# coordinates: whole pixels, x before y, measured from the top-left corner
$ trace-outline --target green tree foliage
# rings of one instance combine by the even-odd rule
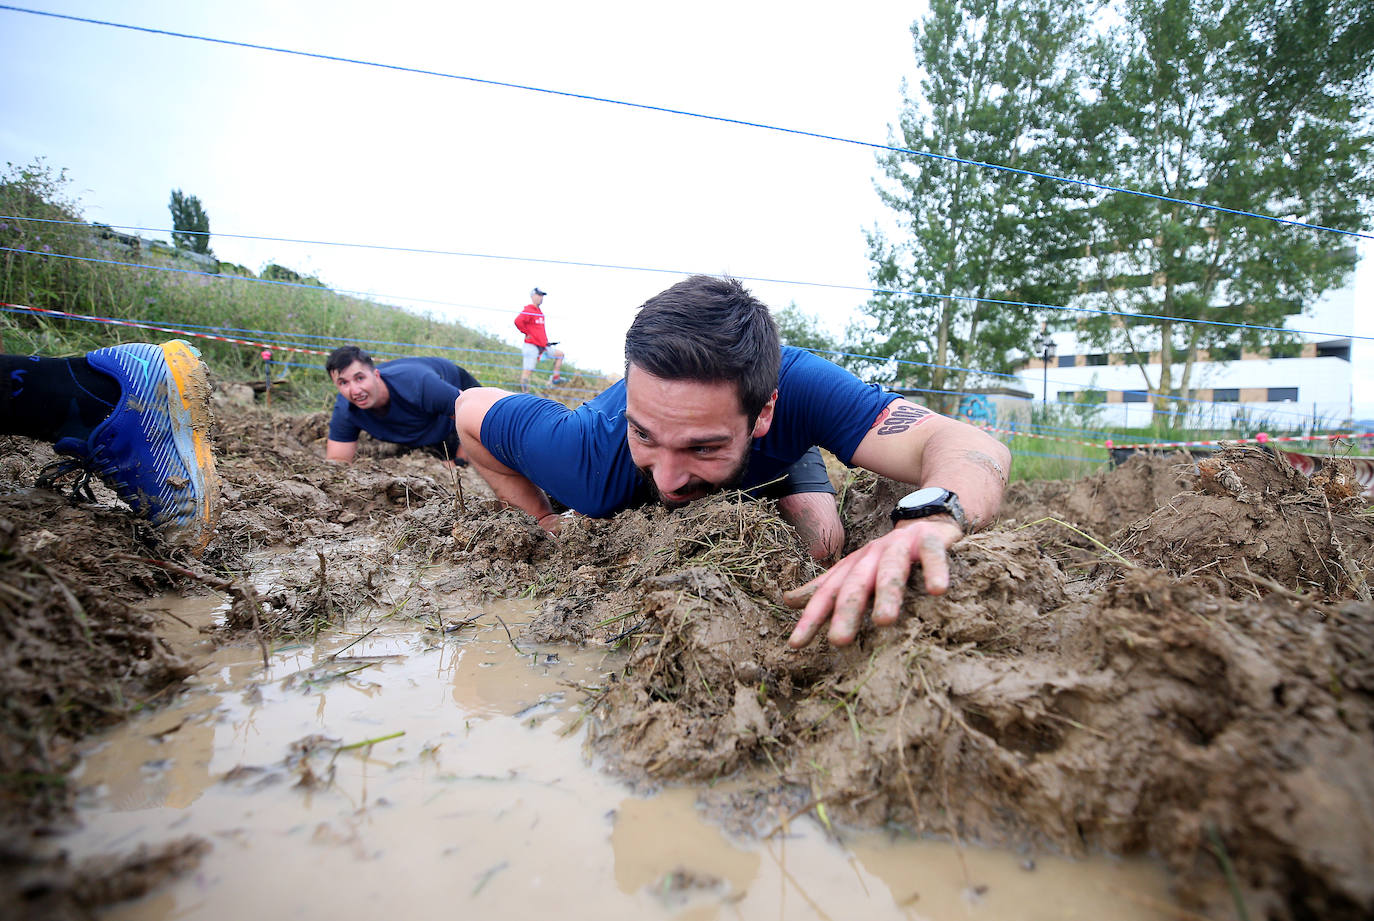
[[[307,285],[315,287],[327,287],[315,276],[304,275],[284,266],[274,263],[268,263],[263,267],[260,277],[263,279],[301,285]]]
[[[824,331],[818,318],[801,311],[793,301],[789,306],[775,313],[774,317],[782,344],[818,351],[831,360],[838,360],[836,353],[842,351],[839,343]]]
[[[9,163],[0,179],[0,214],[16,216],[0,222],[0,300],[46,309],[73,310],[88,299],[96,283],[88,264],[59,257],[63,255],[95,256],[95,240],[87,227],[81,225],[80,204],[69,195],[67,171],[51,169],[41,158],[24,167]]]
[[[894,213],[898,227],[891,239],[877,227],[868,233],[872,283],[889,292],[934,292],[949,298],[880,292],[866,304],[866,330],[858,329],[858,348],[870,354],[925,363],[870,365],[870,377],[909,386],[959,390],[971,385],[965,371],[947,371],[943,366],[1007,372],[1036,336],[1039,321],[1032,310],[990,303],[983,299],[1063,303],[1074,283],[1071,264],[1046,255],[1066,251],[1075,229],[1071,208],[1082,205],[1079,187],[983,167],[890,152],[878,160],[886,180],[876,183],[881,200]],[[1077,163],[1071,128],[1078,98],[1074,51],[1086,25],[1081,6],[1056,0],[932,0],[928,17],[913,27],[916,59],[924,75],[914,96],[907,93],[894,145],[963,160],[1001,164],[1015,169],[1057,174],[1073,170]]]
[[[184,195],[180,189],[174,189],[171,193],[169,205],[174,229],[172,234],[174,242],[178,247],[199,253],[210,254],[209,239],[210,230],[209,219],[196,195]]]
[[[518,377],[518,355],[503,339],[451,322],[442,322],[403,309],[335,293],[313,278],[279,265],[263,273],[301,282],[301,287],[261,284],[250,271],[238,266],[233,278],[211,278],[146,270],[165,261],[147,241],[98,224],[84,223],[79,207],[69,194],[67,172],[52,170],[40,160],[28,167],[9,166],[0,176],[0,214],[23,216],[0,219],[0,279],[0,301],[194,331],[217,327],[278,331],[316,342],[322,351],[360,336],[397,343],[413,343],[417,354],[443,354],[467,365],[470,357],[451,348],[470,349],[487,354],[470,369],[487,383],[510,386]],[[161,341],[171,335],[164,331],[32,314],[0,312],[0,353],[70,355],[123,341]],[[258,347],[197,337],[187,332],[217,375],[227,380],[258,380],[263,370]],[[323,355],[278,351],[278,357],[308,366],[287,371],[301,399],[323,407],[332,404],[334,391],[323,371]],[[505,364],[487,357],[506,353]]]
[[[1094,104],[1083,110],[1081,136],[1092,138],[1090,174],[1099,181],[1165,196],[1350,231],[1365,227],[1371,190],[1370,80],[1371,42],[1369,4],[1320,0],[1122,0],[1120,24],[1099,38],[1089,55]],[[1082,333],[1097,349],[1128,353],[1151,391],[1186,396],[1202,349],[1259,348],[1283,337],[1271,332],[1179,322],[1196,319],[1275,327],[1312,304],[1320,294],[1344,282],[1357,257],[1348,236],[1135,196],[1103,193],[1086,224],[1085,294],[1078,304],[1155,317],[1126,320],[1102,316],[1083,322]]]
[[[1247,66],[1259,88],[1256,98],[1256,133],[1265,138],[1285,120],[1285,113],[1315,101],[1317,97],[1355,93],[1368,90],[1367,78],[1374,64],[1374,5],[1364,0],[1277,0],[1257,21],[1255,39],[1249,42]]]

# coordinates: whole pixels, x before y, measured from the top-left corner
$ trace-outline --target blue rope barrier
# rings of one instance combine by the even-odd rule
[[[961,370],[976,374],[1017,379],[1014,375],[988,371],[936,365],[904,359],[848,353],[826,349],[808,349],[814,353],[833,354],[893,363],[927,367],[941,367],[951,370]],[[306,347],[283,337],[296,334],[274,333],[259,331],[269,344],[278,347]],[[911,392],[963,396],[986,396],[975,392],[944,389],[917,388],[902,388]],[[149,268],[215,277],[226,277],[222,275],[194,272],[190,270],[168,269],[164,267],[115,262],[111,264],[133,268]],[[1161,410],[1152,408],[1147,411],[1151,415],[1161,415],[1175,419],[1181,416],[1185,418],[1189,415],[1189,410]],[[1229,402],[1206,401],[1195,398],[1178,398],[1184,401],[1206,405],[1235,407],[1243,405]],[[1050,405],[1080,408],[1085,405],[1107,405],[1105,404],[1085,404],[1074,401],[1056,400],[1042,402]],[[1265,411],[1267,416],[1288,416],[1306,420],[1306,415],[1282,410]],[[180,329],[218,330],[222,327],[192,325],[190,324],[175,324]],[[396,343],[416,349],[443,349],[443,346],[428,346],[415,343]],[[376,351],[376,355],[386,357],[406,357],[404,353],[399,353]],[[4,312],[33,314],[32,312],[18,308],[0,308]],[[104,317],[94,317],[92,321],[116,322],[122,318]],[[335,339],[322,336],[309,336],[314,338],[345,342],[369,340]],[[330,289],[323,289],[307,285],[312,290],[339,293]],[[0,247],[0,252],[13,250],[4,247]],[[292,283],[268,282],[274,284],[289,284],[296,286]],[[105,260],[89,260],[87,261],[108,262]],[[85,257],[66,257],[76,259],[82,259]],[[41,255],[62,255],[60,254],[37,254]],[[275,339],[269,338],[273,336],[280,337]],[[26,253],[31,251],[19,250]]]
[[[1180,324],[1288,333],[1304,335],[1374,340],[1374,336],[1269,326],[1108,310],[944,293],[803,281],[751,275],[732,275],[738,280],[834,290],[940,299],[1127,318],[1165,320]],[[365,298],[384,297],[398,300],[475,310],[502,311],[506,308],[492,308],[431,299],[385,294],[373,294],[342,289],[327,289],[317,285],[283,282],[224,273],[212,273],[27,250],[0,247],[0,251],[182,273],[199,276],[331,291]],[[525,262],[588,268],[680,275],[715,274],[710,272],[528,257],[519,257],[495,254],[429,250],[412,250],[439,255]],[[292,242],[375,248],[370,245],[297,240]],[[44,220],[10,217],[15,220]],[[876,356],[855,356],[884,360]],[[253,239],[282,239],[266,237]]]
[[[986,397],[988,395],[970,391],[908,387],[890,389],[899,389],[904,392],[946,395]],[[1081,409],[1087,406],[1143,406],[1147,404],[1112,404],[1100,403],[1088,404],[1072,401],[1059,400],[1037,401],[1026,399],[1025,402]],[[1176,411],[1154,409],[1147,410],[1149,415],[1170,417],[1174,419],[1181,417],[1187,418],[1192,412],[1191,410]],[[1291,415],[1304,420],[1308,416],[1282,411],[1265,412],[1265,416],[1276,415]],[[1234,403],[1218,403],[1217,405],[1236,407],[1241,407],[1246,404]]]
[[[593,95],[368,60],[174,31],[0,4],[2,10],[176,38],[347,64],[472,83],[704,120],[822,140],[940,161],[1001,171],[1016,175],[1067,183],[1090,189],[1127,195],[1287,225],[1374,240],[1373,235],[1283,218],[1111,185],[941,154],[758,122]]]
[[[844,352],[836,350],[809,348],[807,350],[818,354],[823,353],[884,363],[891,362],[915,366],[964,372],[987,377],[992,377],[1024,382],[1023,378],[1019,375],[1009,373],[920,362],[910,360]],[[1210,406],[1235,406],[1235,402],[1226,402],[1183,396],[1175,396],[1158,392],[1144,390],[1131,392],[1139,392],[1151,397]],[[1088,392],[1091,388],[1086,388],[1079,384],[1049,377],[1045,382],[1068,387],[1072,387],[1081,392]],[[1275,413],[1295,416],[1305,419],[1305,415],[1276,409]],[[1286,330],[1295,333],[1303,332],[1298,330]],[[1264,327],[1250,327],[1257,329],[1268,329]],[[1374,337],[1353,337],[1357,338],[1374,338]]]

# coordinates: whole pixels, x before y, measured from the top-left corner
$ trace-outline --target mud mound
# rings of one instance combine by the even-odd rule
[[[808,684],[821,672],[832,654],[818,646],[798,654],[788,652],[784,642],[793,622],[777,604],[763,604],[712,570],[698,567],[650,579],[640,605],[644,623],[635,635],[635,649],[620,681],[597,701],[592,744],[623,773],[660,778],[707,780],[728,775],[769,749],[782,753],[780,738],[784,716],[773,698],[790,699],[798,682]]]
[[[1197,586],[1182,585],[1158,573],[1132,572],[1100,596],[1079,600],[1047,615],[1053,627],[1006,655],[930,642],[919,623],[909,624],[902,639],[874,648],[871,672],[836,675],[816,689],[800,725],[816,727],[786,768],[828,803],[841,804],[865,823],[895,822],[1006,845],[1040,841],[1070,851],[1159,852],[1182,877],[1185,891],[1204,901],[1215,874],[1211,837],[1219,839],[1253,891],[1257,917],[1356,917],[1374,907],[1374,886],[1364,871],[1373,859],[1374,780],[1356,766],[1374,754],[1369,735],[1371,700],[1343,684],[1359,672],[1333,637],[1340,629],[1312,612],[1277,601],[1269,609],[1217,600]],[[1368,608],[1342,616],[1367,631]],[[845,712],[824,710],[830,701],[845,701]]]
[[[713,778],[728,773],[752,758],[787,756],[807,726],[813,728],[846,703],[844,694],[816,693],[816,687],[840,675],[863,679],[861,686],[878,691],[864,665],[871,655],[869,650],[838,650],[819,643],[797,653],[784,645],[796,614],[780,607],[777,597],[751,595],[746,586],[721,576],[713,566],[699,566],[650,578],[640,602],[641,625],[633,634],[633,652],[621,681],[598,699],[593,743],[624,772],[655,777]],[[953,560],[951,593],[945,599],[915,598],[912,610],[926,634],[955,646],[980,641],[1002,648],[1018,647],[1040,633],[1044,612],[1064,602],[1061,571],[1023,538],[996,533],[971,539],[970,551]],[[961,603],[970,615],[956,623],[948,617],[948,601]]]
[[[1118,535],[1116,550],[1133,560],[1176,575],[1215,579],[1220,591],[1232,597],[1287,590],[1327,600],[1355,597],[1371,599],[1367,579],[1374,560],[1374,517],[1369,516],[1349,462],[1331,461],[1311,480],[1269,451],[1236,447],[1200,461],[1199,490],[1185,493]]]
[[[1216,854],[1234,864],[1253,918],[1368,918],[1374,910],[1374,608],[1363,585],[1374,536],[1338,465],[1309,481],[1255,452],[1221,456],[1193,476],[1187,456],[1141,457],[1077,483],[1014,486],[1003,512],[1009,525],[1055,516],[1101,539],[1135,521],[1117,540],[1127,563],[1099,567],[1092,581],[1072,577],[1063,565],[1108,552],[1060,527],[993,531],[968,538],[953,549],[951,592],[927,598],[914,572],[899,625],[863,631],[855,645],[790,651],[784,643],[796,616],[779,599],[817,571],[771,504],[720,497],[671,513],[651,507],[596,521],[570,515],[552,540],[525,514],[500,509],[470,469],[453,475],[432,458],[365,445],[351,467],[323,463],[324,413],[292,418],[224,407],[216,435],[227,510],[216,540],[199,564],[171,554],[115,499],[79,507],[54,494],[24,489],[47,450],[0,440],[0,580],[0,690],[7,702],[0,773],[19,779],[2,805],[61,815],[63,759],[70,740],[171,686],[184,666],[157,643],[152,621],[132,608],[179,579],[217,584],[236,596],[226,629],[301,633],[337,623],[363,602],[431,622],[489,598],[521,595],[545,600],[519,642],[574,641],[626,648],[627,666],[589,691],[593,746],[624,775],[666,781],[749,774],[754,787],[730,796],[731,827],[767,831],[786,813],[824,804],[830,817],[996,843],[1038,845],[1069,852],[1158,853],[1177,871],[1181,893],[1218,918],[1232,914]],[[891,504],[910,487],[862,473],[844,480],[840,500],[850,549],[887,529]]]
[[[146,602],[168,590],[207,584],[235,598],[226,626],[230,633],[254,628],[267,636],[315,632],[381,596],[389,567],[413,563],[403,552],[417,530],[428,530],[430,522],[411,519],[428,505],[451,503],[457,481],[435,459],[419,455],[392,458],[385,465],[365,458],[348,467],[324,463],[317,442],[325,433],[327,414],[292,418],[223,405],[214,430],[226,508],[212,545],[198,562],[169,547],[102,484],[92,481],[96,502],[77,502],[57,493],[31,487],[40,469],[55,458],[49,446],[20,438],[0,438],[0,697],[6,701],[0,732],[0,815],[18,823],[62,819],[70,805],[64,779],[72,742],[145,704],[191,671],[157,639],[157,622]],[[300,555],[279,554],[273,570],[247,566],[246,555],[267,547],[301,547]],[[469,471],[469,489],[484,490]]]
[[[169,878],[193,870],[212,846],[201,838],[188,837],[153,847],[141,846],[129,855],[94,857],[73,865],[64,854],[45,858],[15,847],[15,839],[0,839],[0,913],[12,921],[82,921],[96,917],[95,909],[119,901],[141,897]]]
[[[486,495],[490,493],[471,470],[447,471],[437,459],[418,452],[401,455],[394,446],[360,438],[358,458],[347,466],[323,461],[329,413],[317,413],[299,417],[280,416],[258,409],[221,408],[216,438],[219,471],[224,482],[225,509],[215,538],[218,545],[242,547],[287,545],[377,532],[398,515],[437,499],[451,501],[459,488]]]
[[[843,553],[849,553],[892,528],[890,513],[900,498],[912,491],[912,487],[857,468],[838,492],[837,499],[846,533]]]
[[[954,550],[952,593],[939,599],[910,592],[903,621],[894,630],[869,630],[854,647],[786,652],[787,617],[703,567],[653,579],[641,603],[647,620],[624,674],[594,701],[593,745],[622,772],[662,779],[710,779],[749,764],[771,767],[771,776],[741,802],[778,803],[780,789],[802,788],[789,800],[825,804],[831,815],[868,825],[892,823],[996,845],[1040,845],[1067,852],[1160,853],[1178,873],[1183,893],[1201,907],[1226,906],[1214,853],[1220,846],[1240,871],[1255,917],[1364,917],[1374,906],[1374,886],[1365,870],[1374,863],[1374,778],[1358,766],[1373,755],[1369,604],[1326,615],[1286,598],[1241,604],[1154,571],[1132,570],[1094,594],[1066,595],[1064,574],[1026,534],[992,533],[968,539]],[[755,833],[777,824],[776,812],[755,817]]]
[[[647,619],[640,607],[646,588],[656,576],[695,566],[706,566],[748,594],[780,603],[781,593],[818,573],[792,529],[780,521],[772,504],[719,496],[671,513],[659,507],[628,510],[608,520],[566,515],[558,539],[550,539],[526,514],[498,508],[491,502],[473,504],[455,523],[451,541],[436,552],[458,565],[469,590],[492,596],[526,593],[552,596],[523,635],[534,642],[616,642],[641,630]]]
[[[1165,505],[1177,494],[1195,486],[1194,458],[1184,451],[1165,454],[1135,454],[1120,466],[1110,467],[1082,479],[1047,481],[1024,481],[1013,483],[1007,490],[999,519],[1008,527],[1026,525],[1044,518],[1058,519],[1083,531],[1105,544],[1114,532]],[[1073,547],[1097,550],[1092,542],[1066,529],[1046,525],[1040,530],[1048,537]]]
[[[98,727],[118,721],[191,671],[188,665],[157,641],[155,617],[133,604],[172,587],[175,577],[156,560],[165,550],[150,532],[125,512],[102,506],[76,506],[53,492],[30,490],[0,496],[0,701],[0,812],[6,821],[60,820],[70,804],[65,772],[71,765],[70,745]]]
[[[216,426],[213,433],[218,456],[231,458],[245,452],[265,453],[270,456],[293,456],[306,455],[323,458],[323,441],[327,435],[330,413],[326,411],[294,416],[288,416],[255,407],[221,406],[216,411]]]
[[[440,462],[429,458],[428,471],[423,473],[388,468],[400,463],[399,459],[385,467],[375,460],[360,460],[349,466],[327,464],[313,457],[299,467],[287,467],[274,475],[265,473],[257,462],[231,461],[221,464],[226,504],[216,539],[221,543],[258,545],[298,544],[311,539],[332,538],[375,530],[379,523],[436,498],[452,499],[452,491],[438,478]]]

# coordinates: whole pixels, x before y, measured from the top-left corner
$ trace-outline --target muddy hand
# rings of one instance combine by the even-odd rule
[[[788,642],[794,648],[804,647],[815,637],[822,625],[829,621],[828,640],[835,645],[847,645],[858,633],[865,613],[871,606],[873,623],[890,626],[898,618],[912,564],[919,562],[923,569],[925,588],[928,594],[941,595],[948,589],[949,577],[946,549],[962,537],[962,529],[951,521],[925,519],[905,523],[846,557],[821,577],[784,595],[784,602],[793,607],[804,603],[804,610]]]

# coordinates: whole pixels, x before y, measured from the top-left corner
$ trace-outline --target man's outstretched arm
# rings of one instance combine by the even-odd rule
[[[827,620],[831,621],[828,637],[834,645],[851,643],[871,602],[873,623],[887,626],[897,621],[912,563],[922,564],[926,592],[933,595],[944,594],[950,582],[946,550],[964,535],[963,528],[946,514],[897,523],[894,529],[847,556],[825,574],[790,595],[788,602],[806,606],[788,643],[797,649],[809,643]],[[904,400],[891,403],[862,440],[852,459],[855,465],[916,486],[939,486],[956,493],[965,512],[970,530],[990,524],[999,509],[1010,463],[1010,452],[1000,442],[980,430]]]
[[[455,403],[455,422],[461,445],[471,464],[488,484],[501,502],[524,511],[536,519],[540,526],[551,533],[557,533],[562,519],[554,512],[546,494],[530,480],[499,461],[486,449],[481,440],[482,423],[491,407],[499,400],[512,394],[499,388],[479,387],[462,391]]]
[[[357,441],[343,442],[326,439],[326,460],[341,463],[350,463],[354,460],[357,450]]]

